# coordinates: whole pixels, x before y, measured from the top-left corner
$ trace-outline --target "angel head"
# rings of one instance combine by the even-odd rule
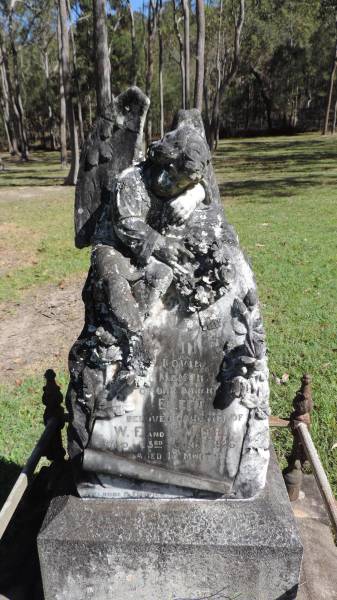
[[[210,152],[207,143],[198,130],[190,126],[180,126],[176,129],[168,133],[160,140],[151,145],[148,152],[148,160],[151,166],[150,175],[150,186],[153,192],[158,196],[166,198],[171,198],[177,196],[187,189],[192,187],[204,179],[207,167],[210,162]]]

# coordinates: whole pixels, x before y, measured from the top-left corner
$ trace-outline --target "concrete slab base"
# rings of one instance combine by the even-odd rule
[[[191,600],[206,599],[221,600],[238,597],[242,600],[289,600],[296,597],[302,553],[302,546],[279,468],[273,455],[270,465],[267,487],[258,498],[249,501],[180,499],[164,500],[155,499],[85,500],[70,496],[57,499],[52,502],[38,538],[38,545],[44,590],[45,600],[108,600],[135,600]]]
[[[303,488],[304,496],[292,504],[295,517],[300,530],[301,537],[304,548],[304,554],[301,572],[301,578],[297,600],[337,600],[337,548],[334,543],[329,524],[329,519],[322,499],[313,475],[305,475]]]

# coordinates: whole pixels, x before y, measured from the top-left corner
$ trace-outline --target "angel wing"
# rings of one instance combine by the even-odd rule
[[[114,180],[121,171],[130,166],[141,158],[144,123],[150,102],[140,89],[136,87],[132,87],[113,99],[103,115],[96,120],[81,153],[79,175],[75,195],[75,244],[78,249],[90,245],[96,224],[102,212],[104,204],[108,202]]]

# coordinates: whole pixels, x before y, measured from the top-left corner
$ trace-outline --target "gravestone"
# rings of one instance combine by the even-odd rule
[[[220,493],[229,497],[254,497],[264,486],[268,461],[268,374],[263,330],[253,274],[239,246],[236,234],[226,220],[221,204],[200,114],[192,110],[179,112],[172,129],[163,139],[151,145],[145,160],[120,172],[121,165],[132,161],[131,143],[124,149],[119,131],[112,128],[111,138],[97,140],[92,134],[84,153],[75,206],[76,245],[93,244],[91,267],[83,294],[86,310],[85,328],[70,354],[71,381],[67,399],[71,420],[69,431],[70,456],[80,465],[77,471],[78,491],[84,497],[116,497],[116,475],[133,479],[131,490],[117,493],[133,496],[145,487],[134,480],[185,487],[181,493],[195,495],[195,490]],[[139,90],[130,89],[118,104],[127,113],[126,130],[132,123],[135,148],[147,103]],[[99,171],[102,182],[100,205],[97,180]],[[158,495],[168,493],[163,487]]]
[[[76,193],[75,214],[76,246],[92,245],[91,264],[83,294],[85,321],[83,331],[71,350],[69,359],[70,381],[66,400],[69,414],[68,447],[80,500],[68,499],[63,507],[54,502],[38,544],[47,599],[59,588],[58,598],[76,597],[75,587],[89,586],[85,598],[143,598],[161,600],[195,597],[228,581],[223,589],[233,590],[234,572],[240,573],[239,591],[255,590],[268,600],[277,599],[277,567],[280,571],[279,591],[287,592],[297,584],[301,549],[275,463],[271,469],[268,492],[264,492],[269,460],[268,396],[269,392],[265,339],[253,273],[239,245],[237,235],[224,216],[200,113],[196,110],[179,111],[169,133],[149,147],[146,158],[141,160],[142,130],[149,102],[138,88],[132,88],[115,99],[95,125],[82,154],[80,175]],[[285,515],[285,523],[277,522],[275,545],[267,532],[275,516]],[[91,558],[81,573],[81,550]],[[57,574],[62,555],[67,581]],[[48,565],[53,552],[57,558],[48,580]],[[52,542],[57,522],[61,528],[56,546]],[[209,585],[217,570],[222,574],[216,586]],[[175,582],[174,567],[180,560],[182,571]],[[195,574],[199,568],[202,580],[197,591],[195,585]],[[154,550],[146,550],[148,535],[154,539]],[[274,576],[262,583],[270,565]],[[289,557],[284,548],[290,543]]]

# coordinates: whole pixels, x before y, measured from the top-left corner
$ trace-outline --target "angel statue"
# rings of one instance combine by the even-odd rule
[[[200,113],[196,110],[179,111],[169,132],[149,147],[145,159],[141,158],[142,130],[149,102],[138,88],[133,87],[113,100],[103,117],[96,122],[82,153],[75,207],[76,246],[92,245],[90,270],[82,293],[86,311],[83,331],[70,352],[70,383],[66,400],[71,418],[68,434],[70,455],[76,467],[79,492],[85,496],[147,494],[168,494],[168,483],[177,495],[199,494],[201,490],[236,497],[251,497],[264,487],[269,454],[268,419],[268,375],[264,334],[253,275],[240,249],[237,236],[224,216]]]

